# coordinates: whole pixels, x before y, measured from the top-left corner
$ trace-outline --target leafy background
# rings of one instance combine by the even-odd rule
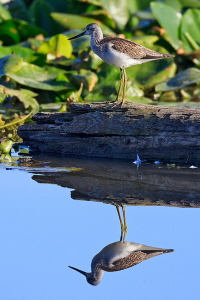
[[[106,64],[91,51],[89,44],[89,37],[85,36],[71,42],[68,38],[83,31],[86,25],[92,22],[98,23],[102,28],[104,35],[113,35],[129,39],[156,51],[174,54],[176,59],[160,60],[128,68],[127,72],[129,80],[127,90],[127,100],[152,104],[158,104],[198,106],[200,99],[200,32],[199,28],[200,20],[200,0],[167,0],[163,1],[137,0],[37,0],[0,0],[0,124],[2,143],[7,142],[5,136],[11,140],[18,139],[15,133],[16,127],[30,120],[31,116],[40,110],[45,111],[67,111],[70,103],[79,101],[88,102],[114,100],[119,82],[119,69]]]

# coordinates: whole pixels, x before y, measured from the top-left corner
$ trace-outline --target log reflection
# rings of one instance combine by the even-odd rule
[[[46,183],[55,184],[72,189],[71,196],[74,200],[97,201],[112,204],[113,202],[119,205],[123,203],[127,205],[147,205],[187,207],[200,207],[200,173],[199,169],[180,168],[175,168],[162,165],[152,165],[142,164],[138,170],[131,161],[119,161],[90,159],[70,158],[55,158],[51,157],[51,161],[47,169],[37,171],[37,175],[33,175],[33,179],[40,183]],[[42,165],[41,155],[39,159]],[[45,157],[43,159],[45,163]]]

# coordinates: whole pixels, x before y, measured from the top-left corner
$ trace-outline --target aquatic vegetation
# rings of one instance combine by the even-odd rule
[[[30,116],[40,110],[57,111],[66,111],[70,103],[80,101],[98,101],[113,100],[120,80],[118,72],[115,67],[107,65],[90,50],[88,37],[83,37],[72,42],[68,38],[82,31],[87,24],[94,22],[100,25],[105,35],[113,35],[129,39],[153,50],[164,53],[170,53],[176,56],[174,60],[161,60],[135,66],[127,69],[129,81],[127,85],[127,100],[131,101],[147,103],[195,101],[196,106],[200,99],[199,71],[200,63],[200,35],[199,31],[200,11],[200,5],[198,1],[169,0],[152,2],[153,1],[128,0],[124,1],[108,0],[93,0],[44,1],[31,1],[24,0],[19,3],[11,1],[0,5],[0,113],[4,119],[5,123],[0,123],[0,128],[4,130],[7,123],[18,124],[24,121],[30,120]]]

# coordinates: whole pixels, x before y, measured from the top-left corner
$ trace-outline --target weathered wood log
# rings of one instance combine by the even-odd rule
[[[133,103],[126,103],[122,109],[118,106],[113,107],[112,103],[104,104],[100,103],[86,104],[79,103],[71,105],[71,113],[40,113],[34,116],[35,124],[27,124],[19,127],[18,133],[23,139],[25,143],[29,145],[33,151],[47,152],[63,154],[114,158],[135,159],[137,152],[141,158],[149,161],[156,160],[160,160],[164,162],[179,162],[196,164],[200,162],[200,109],[176,108],[172,108],[161,106],[155,106]]]
[[[72,189],[71,194],[72,199],[89,201],[102,202],[108,204],[114,203],[135,206],[158,206],[181,207],[200,207],[200,169],[178,168],[169,167],[164,165],[143,164],[137,169],[135,165],[130,161],[122,160],[92,159],[65,157],[60,157],[52,156],[43,158],[40,154],[39,157],[35,156],[32,164],[30,160],[30,166],[33,173],[34,171],[34,162],[36,162],[36,174],[31,178],[40,183],[54,184]],[[38,168],[38,162],[40,162],[40,171]],[[48,168],[47,168],[47,161],[49,161]]]

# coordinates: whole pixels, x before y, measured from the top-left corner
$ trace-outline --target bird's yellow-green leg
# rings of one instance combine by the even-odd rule
[[[123,79],[123,69],[120,68],[120,83],[119,88],[117,94],[117,96],[114,102],[117,102],[119,98],[121,90]]]
[[[122,69],[123,74],[122,72],[123,82],[123,87],[122,98],[121,107],[123,105],[126,91],[127,77],[125,69]]]

